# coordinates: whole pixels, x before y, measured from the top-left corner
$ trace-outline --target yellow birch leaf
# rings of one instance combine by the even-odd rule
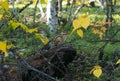
[[[7,49],[11,49],[13,46],[13,44],[9,44],[11,45],[7,45]]]
[[[6,10],[4,11],[8,11],[9,7],[9,5],[8,1],[1,1],[0,6],[4,8]]]
[[[45,37],[43,42],[45,46],[49,41],[48,39],[49,38]]]
[[[6,58],[8,55],[7,50],[7,46],[6,41],[0,41],[0,50],[4,52]]]
[[[98,65],[94,66],[94,69],[101,69],[102,67]]]
[[[76,19],[74,20],[73,21],[73,25],[74,29],[76,29],[80,28],[80,21]]]
[[[100,32],[99,33],[100,40],[104,39],[103,38],[103,34],[104,33]]]
[[[21,23],[21,25],[20,25],[23,30],[28,31],[29,30],[27,26]]]
[[[45,37],[41,34],[36,33],[35,35],[37,39],[38,38],[42,41],[45,46],[49,41],[47,37]]]
[[[102,73],[102,68],[101,70],[102,67],[98,65],[97,66],[93,66],[95,67],[90,71],[90,74],[94,73],[92,74],[98,78],[99,78]]]
[[[20,26],[21,26],[21,27],[25,32],[32,33],[37,30],[35,29],[29,29],[26,25],[25,26],[22,22]]]
[[[80,28],[78,31],[77,29],[77,33],[82,39],[83,35],[83,32]]]
[[[120,64],[120,58],[116,63],[117,64],[115,65]]]
[[[49,0],[40,0],[40,3],[43,4],[47,4],[47,1]]]
[[[2,19],[3,15],[0,14],[0,21]]]
[[[34,28],[32,29],[26,28],[26,32],[30,33],[37,32],[38,32],[38,28]]]
[[[82,0],[76,0],[76,2],[72,5],[76,6],[79,6],[82,2]]]
[[[98,79],[102,73],[102,70],[101,69],[97,69],[93,71],[93,75],[97,77]]]
[[[83,14],[85,15],[80,15],[79,18],[79,22],[81,26],[85,29],[87,29],[90,24],[90,18],[88,14]]]
[[[94,66],[92,70],[91,69],[90,74],[92,74],[94,70],[99,69],[101,69],[101,66],[97,65],[95,66]]]
[[[15,22],[17,21],[10,20],[9,22],[10,26],[11,24],[14,30],[22,24],[19,22]]]

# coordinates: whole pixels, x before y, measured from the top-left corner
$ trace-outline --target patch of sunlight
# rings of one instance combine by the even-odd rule
[[[22,8],[27,4],[15,4],[14,7],[17,8]],[[33,8],[34,8],[35,5],[33,4],[28,7]],[[12,8],[13,8],[11,4],[9,7]]]
[[[15,4],[14,7],[17,8],[23,8],[27,3],[26,4],[22,3],[24,4]],[[28,7],[30,8],[34,8],[35,6],[35,4],[32,4]],[[46,5],[42,4],[43,8],[47,6]],[[9,8],[12,8],[12,5],[10,5]]]
[[[103,18],[107,16],[103,15],[100,15],[96,14],[90,14],[91,19],[92,18],[95,17],[102,18],[103,16]]]
[[[113,18],[118,19],[120,19],[120,15],[116,14],[117,15],[113,15]]]
[[[103,18],[101,17],[106,17],[106,15],[100,15],[96,14],[98,15],[94,14],[90,14],[91,19],[93,17]],[[112,18],[116,19],[120,19],[120,15],[116,14],[112,16],[114,17]]]

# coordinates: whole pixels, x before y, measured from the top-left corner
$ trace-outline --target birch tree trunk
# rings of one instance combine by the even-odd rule
[[[58,20],[56,11],[56,7],[55,0],[48,0],[47,9],[47,23],[50,29],[50,32],[53,34],[55,34],[57,30]]]

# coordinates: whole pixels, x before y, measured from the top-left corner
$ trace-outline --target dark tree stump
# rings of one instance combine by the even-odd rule
[[[29,64],[34,67],[50,75],[50,76],[59,77],[63,77],[64,75],[67,71],[67,65],[72,62],[76,54],[76,50],[71,46],[63,45],[58,45],[60,46],[56,46],[46,51],[44,51],[44,50],[40,52],[30,59],[28,59]]]
[[[15,64],[9,66],[8,70],[4,73],[9,73],[10,77],[6,77],[11,81],[60,81],[55,79],[57,78],[55,77],[60,78],[65,77],[69,72],[69,71],[68,67],[67,67],[69,63],[71,63],[76,55],[76,50],[72,47],[74,46],[69,45],[65,45],[61,44],[63,45],[58,45],[48,49],[42,49],[42,50],[37,52],[36,54],[30,56],[26,59],[23,58],[18,55],[20,54],[15,54],[19,57],[18,58],[15,63]],[[4,80],[2,81],[9,81],[6,79]],[[4,79],[2,78],[0,78],[0,79]],[[3,76],[4,78],[4,75]]]

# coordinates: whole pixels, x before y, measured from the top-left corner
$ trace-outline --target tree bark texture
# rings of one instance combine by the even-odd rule
[[[51,34],[52,33],[56,33],[57,29],[58,21],[56,10],[55,7],[56,9],[55,1],[51,0],[48,0],[47,9],[47,23],[50,29]]]

